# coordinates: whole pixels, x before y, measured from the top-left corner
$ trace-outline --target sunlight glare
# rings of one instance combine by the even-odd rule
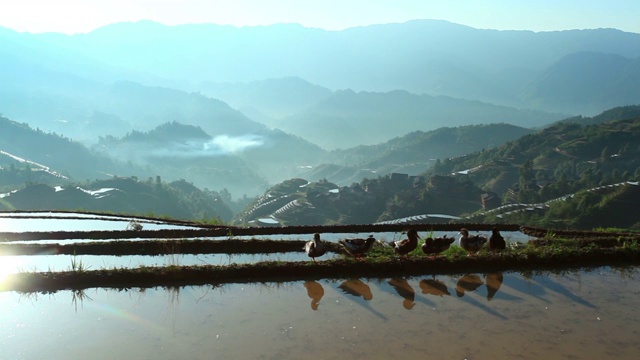
[[[17,256],[0,256],[0,289],[9,284],[5,284],[9,275],[21,272],[26,270],[20,268],[26,263]]]

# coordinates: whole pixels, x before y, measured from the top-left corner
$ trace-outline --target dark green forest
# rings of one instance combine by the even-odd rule
[[[295,178],[276,184],[258,198],[244,196],[235,199],[227,189],[216,190],[202,189],[188,180],[164,182],[160,175],[117,175],[102,173],[100,180],[86,180],[56,172],[38,163],[21,162],[7,155],[0,157],[0,191],[5,194],[0,200],[0,210],[49,209],[85,210],[162,216],[183,219],[251,225],[279,224],[288,225],[373,223],[429,214],[445,214],[463,221],[516,223],[559,228],[640,227],[640,220],[635,211],[640,201],[638,182],[640,178],[640,105],[612,109],[594,117],[573,117],[535,131],[505,125],[446,128],[430,133],[415,132],[376,147],[357,147],[349,153],[356,158],[365,159],[365,149],[372,150],[370,163],[391,164],[400,159],[424,160],[424,171],[417,175],[395,172],[366,176],[347,185],[341,185],[324,178],[313,180]],[[54,134],[46,134],[3,118],[5,125],[18,128],[17,136],[22,141],[36,144],[25,152],[39,161],[57,160],[58,169],[68,169],[64,164],[80,167],[83,161],[69,162],[71,156],[59,157],[70,152],[97,166],[118,167],[117,163],[101,157],[73,141]],[[194,138],[207,139],[207,135],[196,127],[168,123],[149,133],[131,132],[122,139],[104,138],[101,146],[113,146],[155,138],[157,143],[186,141]],[[439,141],[457,148],[455,154],[487,144],[478,150],[454,157],[431,158]],[[178,168],[188,162],[175,156],[163,162]],[[101,196],[89,193],[100,189],[114,189]],[[189,166],[196,167],[204,159],[198,159]],[[506,129],[505,133],[496,134],[496,129]],[[3,148],[14,151],[20,150],[9,146]],[[11,144],[7,136],[3,143]]]
[[[438,159],[435,165],[421,175],[391,174],[363,180],[344,187],[324,181],[308,183],[301,179],[292,187],[276,186],[235,220],[241,224],[270,215],[285,224],[328,223],[368,223],[392,220],[422,214],[446,214],[461,217],[461,221],[496,222],[507,222],[565,228],[618,227],[640,227],[640,217],[635,210],[640,204],[639,188],[636,183],[640,178],[640,106],[615,108],[594,118],[574,118],[560,122],[497,147],[454,158]],[[519,208],[536,210],[524,211],[492,210],[507,204],[522,204]],[[615,187],[606,185],[623,184]]]

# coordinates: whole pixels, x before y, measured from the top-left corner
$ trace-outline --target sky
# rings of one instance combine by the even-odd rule
[[[169,25],[196,23],[211,23],[238,26],[254,26],[281,23],[297,23],[309,27],[337,30],[374,24],[399,23],[417,19],[438,19],[482,29],[547,31],[577,29],[614,28],[629,32],[640,33],[640,0],[634,0],[294,0],[0,0],[0,26],[23,32],[39,32],[85,33],[111,23],[145,20],[150,20]]]

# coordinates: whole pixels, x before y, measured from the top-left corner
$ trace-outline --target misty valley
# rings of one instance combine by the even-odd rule
[[[628,215],[638,199],[637,182],[640,177],[638,119],[640,115],[640,35],[606,29],[535,33],[480,30],[441,21],[423,20],[400,24],[378,25],[335,32],[285,25],[230,29],[212,25],[167,26],[151,22],[113,24],[83,35],[33,34],[1,29],[2,63],[0,98],[0,208],[6,210],[77,209],[158,216],[241,225],[319,225],[381,222],[428,214],[446,214],[453,218],[566,227],[638,227],[638,220]],[[490,211],[508,204],[530,204],[535,211]],[[241,44],[248,57],[239,62],[234,44]],[[625,183],[620,187],[591,190],[601,186]],[[304,44],[294,43],[293,34],[306,40]],[[357,45],[358,53],[344,51]]]

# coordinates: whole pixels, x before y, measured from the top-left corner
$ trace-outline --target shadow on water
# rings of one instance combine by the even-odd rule
[[[560,295],[561,295],[574,302],[588,307],[594,309],[598,308],[596,306],[585,299],[578,296],[561,284],[555,281],[549,276],[546,276],[533,281],[538,282],[541,286]]]
[[[485,286],[487,290],[487,301],[491,301],[497,299],[508,301],[521,301],[525,299],[521,296],[515,295],[507,291],[498,291],[501,289],[509,288],[509,283],[513,280],[513,276],[507,276],[505,283],[505,278],[502,273],[491,273],[487,274],[483,274],[485,281]]]
[[[548,304],[551,301],[543,297],[548,293],[545,288],[536,283],[532,281],[532,279],[525,274],[523,277],[512,276],[508,277],[508,281],[503,284],[504,287],[507,287],[524,295],[525,296],[530,296],[535,298]],[[515,298],[520,299],[514,295]]]
[[[404,299],[402,305],[405,309],[410,310],[414,307],[416,303],[422,303],[430,307],[434,307],[436,304],[433,302],[425,298],[426,297],[415,296],[415,291],[405,278],[392,278],[381,286],[380,289],[389,293],[394,293],[400,296]],[[394,291],[390,290],[393,289]]]
[[[469,296],[465,296],[465,294],[474,292],[483,285],[487,285],[487,301],[490,301],[496,293],[501,285],[503,276],[502,273],[494,273],[488,278],[491,280],[491,284],[486,284],[480,276],[475,274],[466,274],[460,277],[456,283],[455,291],[458,298],[486,312],[503,320],[509,319],[495,310],[475,299]]]
[[[386,316],[376,310],[371,306],[370,302],[373,298],[370,286],[361,280],[356,278],[351,278],[353,279],[348,279],[341,283],[338,287],[342,292],[343,295],[350,295],[356,299],[350,298],[350,299],[367,309],[372,313],[382,319],[387,320],[389,319]]]
[[[400,295],[403,299],[403,307],[408,310],[411,310],[415,305],[415,292],[411,286],[406,279],[402,278],[392,278],[386,283],[393,287],[398,295]]]

